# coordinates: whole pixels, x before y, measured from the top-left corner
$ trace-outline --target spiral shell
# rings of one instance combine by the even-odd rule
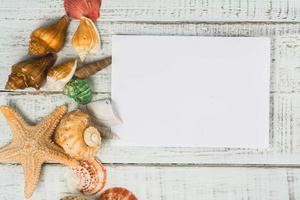
[[[137,197],[131,192],[125,188],[119,187],[114,187],[106,190],[102,193],[98,199],[99,200],[137,200]]]
[[[65,15],[56,22],[56,23],[46,27],[41,27],[37,29],[32,32],[28,51],[29,55],[42,55],[52,52],[50,53],[55,53],[59,52],[62,48],[65,42],[65,38],[67,29],[69,24],[69,21],[68,16]]]
[[[54,55],[52,54],[46,54],[48,55],[42,57],[36,58],[32,58],[28,60],[22,61],[12,66],[11,74],[9,76],[8,80],[6,84],[5,89],[13,90],[18,89],[23,89],[29,87],[33,87],[38,90],[41,86],[46,77],[47,69],[53,65],[56,59]]]
[[[93,158],[96,154],[100,147],[101,143],[101,138],[100,133],[96,127],[94,127],[90,117],[87,113],[83,112],[80,109],[75,111],[71,112],[64,116],[58,126],[55,133],[54,141],[64,149],[67,154],[76,159],[81,160],[87,160]]]
[[[65,85],[64,90],[64,94],[73,99],[78,103],[81,104],[86,104],[90,102],[91,102],[92,96],[93,94],[91,89],[88,84],[85,80],[77,79],[73,79]]]
[[[62,64],[56,66],[50,69],[47,74],[47,80],[45,86],[44,84],[44,89],[48,90],[61,91],[62,91],[65,85],[70,81],[74,74],[77,66],[77,61],[76,59],[72,59]]]
[[[101,0],[65,0],[64,2],[64,6],[66,11],[68,15],[75,19],[79,19],[84,16],[89,18],[95,22],[99,16],[100,15],[99,12],[101,4]]]
[[[106,183],[107,174],[106,171],[105,167],[102,165],[100,161],[94,158],[94,159],[89,160],[80,162],[80,166],[72,168],[72,173],[67,176],[67,183],[69,188],[72,189],[75,187],[78,191],[82,192],[85,195],[93,195],[102,190]]]
[[[85,198],[78,196],[67,196],[60,199],[61,200],[87,200]]]
[[[80,21],[80,23],[76,31],[73,36],[72,41],[72,45],[75,50],[78,54],[80,58],[81,61],[84,61],[86,57],[89,53],[96,52],[100,47],[100,37],[97,29],[93,21],[88,18],[84,17],[82,17]]]

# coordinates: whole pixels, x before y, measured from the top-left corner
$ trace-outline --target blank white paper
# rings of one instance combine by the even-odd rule
[[[205,37],[183,36],[138,36],[114,35],[113,39],[112,50],[113,61],[112,66],[112,98],[122,120],[123,124],[113,128],[112,131],[118,135],[122,144],[138,146],[187,147],[228,147],[251,148],[266,148],[269,144],[269,122],[270,48],[270,38],[238,37]]]

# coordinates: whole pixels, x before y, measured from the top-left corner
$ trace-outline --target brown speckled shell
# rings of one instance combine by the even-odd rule
[[[119,187],[112,187],[114,188],[110,188],[104,191],[97,200],[137,200],[137,197],[131,192],[125,188]]]
[[[78,196],[67,196],[60,199],[61,200],[87,200],[85,198]]]

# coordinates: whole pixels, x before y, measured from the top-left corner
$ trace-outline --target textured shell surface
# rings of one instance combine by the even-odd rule
[[[101,44],[100,40],[100,36],[96,27],[93,21],[88,18],[84,17],[82,17],[80,21],[80,23],[76,31],[73,36],[72,41],[72,45],[75,50],[78,54],[80,58],[81,61],[84,61],[86,57],[89,53],[95,52],[99,49]]]
[[[35,89],[39,89],[46,78],[47,73],[47,69],[51,67],[55,62],[56,58],[55,55],[51,54],[47,54],[47,55],[41,57],[28,59],[29,60],[22,61],[12,66],[11,74],[9,76],[8,80],[6,84],[5,89],[13,90],[18,89],[23,89],[29,87],[34,87]]]
[[[85,80],[77,79],[73,79],[65,85],[64,90],[64,94],[73,99],[78,103],[81,104],[87,104],[91,102],[93,93],[90,87],[86,81]]]
[[[119,187],[112,187],[114,188],[110,188],[104,191],[97,200],[137,200],[137,197],[131,192],[125,188]]]
[[[67,196],[60,199],[61,200],[86,200],[86,198],[79,196]]]
[[[95,22],[98,18],[100,16],[99,12],[101,4],[101,0],[64,0],[64,5],[66,13],[70,16],[75,19],[79,19],[84,16],[89,18]]]
[[[47,74],[47,79],[46,83],[43,88],[47,90],[62,91],[64,87],[72,78],[75,72],[77,65],[77,60],[75,59],[71,59],[71,60],[56,66],[50,69]]]
[[[79,191],[85,195],[93,195],[101,191],[104,187],[106,183],[107,173],[105,168],[98,159],[94,158],[89,160],[83,161],[80,162],[80,166],[74,167],[71,172],[67,175],[67,182],[69,189],[73,190],[74,187]]]
[[[67,154],[76,159],[81,160],[87,160],[93,158],[96,154],[100,147],[101,143],[101,138],[100,133],[97,128],[93,127],[93,124],[90,117],[88,113],[82,112],[80,109],[75,111],[71,112],[64,116],[58,126],[55,132],[54,141],[64,149]]]
[[[55,53],[59,52],[62,48],[65,42],[66,33],[69,23],[68,15],[67,17],[66,15],[61,18],[55,23],[49,26],[43,27],[41,27],[33,31],[30,38],[28,53],[31,55],[41,55],[49,53]]]

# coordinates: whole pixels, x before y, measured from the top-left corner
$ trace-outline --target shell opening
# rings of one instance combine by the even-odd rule
[[[85,129],[84,134],[84,140],[87,145],[91,147],[93,147],[100,146],[101,142],[100,132],[96,129],[98,128],[93,127],[89,127]]]

